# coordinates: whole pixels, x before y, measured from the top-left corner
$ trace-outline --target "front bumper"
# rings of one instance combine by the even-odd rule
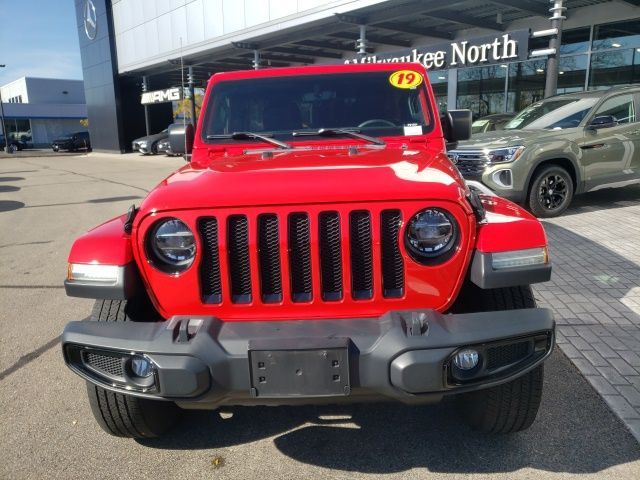
[[[175,401],[182,408],[213,408],[223,405],[285,405],[309,403],[337,403],[345,401],[398,400],[407,403],[428,403],[441,400],[444,395],[486,388],[515,379],[541,364],[553,349],[555,325],[551,313],[545,309],[525,309],[508,311],[445,315],[431,310],[391,312],[379,318],[354,319],[244,322],[225,322],[212,317],[177,316],[162,323],[69,322],[62,336],[63,355],[68,366],[86,380],[110,390],[142,397]],[[457,371],[452,362],[453,355],[461,347],[472,347],[480,352],[480,364],[471,374]],[[140,383],[131,372],[131,359],[134,354],[145,357],[156,366],[152,376]]]

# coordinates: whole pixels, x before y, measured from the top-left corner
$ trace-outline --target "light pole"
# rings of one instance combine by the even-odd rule
[[[4,148],[5,152],[9,152],[8,142],[8,138],[6,130],[5,120],[2,99],[1,90],[0,92],[0,120],[2,124],[2,130],[4,141]],[[3,64],[0,64],[0,68],[3,68],[7,65]]]

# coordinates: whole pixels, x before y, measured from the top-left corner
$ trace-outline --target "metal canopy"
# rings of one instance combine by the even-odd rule
[[[333,62],[339,62],[343,54],[351,52],[355,55],[360,25],[366,25],[367,53],[374,53],[380,46],[403,48],[413,46],[419,37],[449,40],[455,38],[457,32],[472,27],[487,28],[496,31],[506,31],[511,22],[532,16],[550,17],[548,0],[392,0],[391,1],[306,25],[295,30],[233,44],[223,49],[184,59],[184,66],[193,66],[196,86],[204,87],[209,77],[216,72],[253,68],[254,52],[259,51],[261,68]],[[180,62],[178,58],[166,63],[136,74],[149,76],[152,86],[159,88],[181,84]],[[569,10],[605,2],[607,0],[572,0],[568,5]],[[630,4],[640,0],[630,0]]]

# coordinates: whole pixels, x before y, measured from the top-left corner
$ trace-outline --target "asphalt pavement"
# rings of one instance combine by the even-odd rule
[[[133,203],[139,203],[149,189],[183,161],[179,158],[108,155],[93,153],[88,155],[43,157],[19,156],[0,159],[0,479],[90,478],[217,479],[380,478],[595,478],[640,479],[640,447],[634,438],[564,354],[557,350],[547,363],[543,403],[537,420],[528,431],[509,436],[490,436],[471,431],[458,417],[453,402],[429,407],[410,407],[394,404],[335,407],[269,407],[237,408],[223,413],[186,411],[182,423],[163,439],[139,441],[110,437],[99,429],[89,410],[83,381],[64,366],[58,339],[66,321],[87,318],[93,302],[65,297],[63,286],[68,251],[74,238],[91,227],[125,211]]]

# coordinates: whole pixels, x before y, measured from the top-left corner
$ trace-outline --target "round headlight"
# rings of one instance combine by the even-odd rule
[[[186,224],[179,220],[175,219],[170,219],[160,222],[153,228],[150,234],[149,239],[150,252],[153,260],[161,270],[173,272],[182,271],[190,266],[195,256],[196,245],[193,234]]]
[[[443,261],[452,253],[457,242],[458,230],[456,222],[448,212],[437,208],[428,208],[419,212],[411,218],[406,227],[405,242],[408,251],[415,260],[421,263],[428,264]]]

